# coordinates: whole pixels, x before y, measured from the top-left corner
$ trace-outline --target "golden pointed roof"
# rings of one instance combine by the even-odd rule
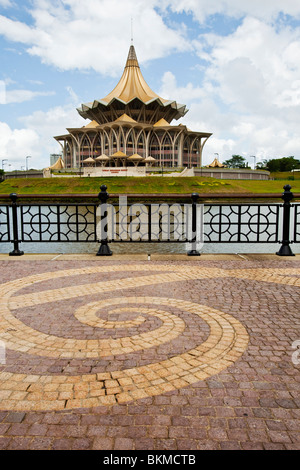
[[[217,167],[221,168],[224,168],[225,166],[221,163],[219,161],[216,157],[213,162],[206,167],[217,168]]]
[[[143,160],[146,162],[153,162],[157,160],[153,157],[151,156],[150,156],[149,156]]]
[[[141,160],[145,159],[140,155],[138,154],[133,154],[135,155],[130,155],[132,156],[128,157],[128,160]]]
[[[124,158],[126,157],[127,159],[127,155],[125,154],[121,151],[118,151],[112,155],[111,156],[111,157]]]
[[[169,123],[174,119],[178,119],[184,116],[187,112],[186,106],[178,103],[174,100],[167,100],[162,98],[151,89],[146,82],[142,74],[137,58],[134,46],[131,45],[125,67],[122,76],[117,85],[107,96],[99,100],[83,104],[77,110],[81,116],[92,121],[94,120],[100,124],[104,124],[108,122],[114,122],[116,119],[116,113],[119,118],[124,114],[126,108],[126,115],[135,120],[138,116],[138,121],[149,124],[153,123],[154,115],[158,119],[163,118]],[[148,113],[140,113],[143,107]],[[145,121],[140,120],[142,115]]]
[[[152,126],[155,127],[161,127],[170,126],[170,123],[169,123],[164,119],[163,118],[161,119]]]
[[[115,122],[126,122],[137,123],[137,121],[133,119],[126,114],[124,112],[124,114],[115,120]]]
[[[49,167],[50,169],[57,170],[64,169],[65,167],[64,160],[63,162],[62,157],[59,157],[57,161],[53,165]]]
[[[99,124],[94,120],[92,121],[87,125],[84,127],[88,129],[92,128],[95,128],[99,126]]]
[[[165,104],[168,100],[163,99],[153,91],[151,89],[146,82],[142,74],[137,58],[134,46],[131,45],[123,74],[119,82],[112,92],[107,95],[106,97],[101,100],[109,103],[112,99],[116,98],[125,102],[128,102],[135,98],[139,98],[142,102],[146,103],[153,99],[159,98]]]
[[[103,154],[94,159],[97,161],[100,161],[109,160],[109,157],[107,155]]]

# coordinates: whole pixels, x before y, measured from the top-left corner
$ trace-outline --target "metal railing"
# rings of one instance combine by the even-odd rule
[[[109,203],[110,196],[107,192],[107,187],[103,185],[98,196],[98,202],[90,203],[19,203],[17,194],[10,194],[10,204],[0,204],[0,243],[11,242],[14,248],[9,256],[20,256],[24,254],[20,249],[20,243],[51,243],[55,242],[72,243],[97,242],[101,244],[96,256],[111,256],[110,243],[189,243],[188,256],[200,256],[199,247],[205,243],[276,243],[281,245],[276,254],[280,256],[294,256],[290,244],[300,242],[300,204],[291,204],[293,197],[291,186],[286,185],[282,196],[283,204],[270,203],[266,204],[241,203],[201,204],[197,193],[192,193],[190,203],[179,202],[167,203],[140,203],[128,204],[126,196],[121,197],[117,203]]]

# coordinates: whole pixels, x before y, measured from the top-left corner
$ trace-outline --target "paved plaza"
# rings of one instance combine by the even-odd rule
[[[201,450],[300,450],[300,255],[293,257],[281,257],[270,255],[205,255],[193,258],[182,255],[124,255],[102,258],[91,255],[28,255],[18,258],[0,255],[1,282],[0,287],[0,449],[99,450],[158,450],[162,451]]]

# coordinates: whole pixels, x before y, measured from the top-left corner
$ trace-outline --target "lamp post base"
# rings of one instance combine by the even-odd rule
[[[292,251],[289,245],[283,245],[280,249],[276,254],[276,255],[281,256],[295,256]]]
[[[15,250],[11,252],[10,251],[9,256],[19,257],[17,256],[23,256],[24,254],[24,252],[19,250]]]
[[[187,255],[190,256],[201,256],[199,252],[196,250],[192,250],[188,252]]]
[[[113,254],[113,252],[112,252],[107,244],[102,244],[100,247],[98,252],[96,256],[112,256]]]

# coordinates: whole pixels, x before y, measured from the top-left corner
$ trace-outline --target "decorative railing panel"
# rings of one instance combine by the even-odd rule
[[[224,204],[213,204],[211,205],[205,205],[204,214],[204,242],[217,243],[275,243],[279,242],[279,221],[280,205],[276,204],[247,204],[249,205],[239,204],[232,205]]]
[[[55,204],[49,205],[28,205],[20,206],[21,212],[21,242],[28,242],[97,242],[96,233],[96,213],[97,205],[90,206],[78,204],[63,205]]]
[[[199,194],[191,194],[191,203],[128,204],[126,196],[121,197],[118,203],[110,204],[106,186],[102,185],[98,203],[82,204],[18,204],[16,194],[11,195],[11,205],[0,205],[0,242],[11,242],[15,246],[10,256],[20,256],[25,253],[19,249],[19,243],[84,242],[100,242],[100,247],[97,256],[108,256],[112,254],[108,243],[174,243],[185,243],[191,245],[188,252],[189,256],[199,256],[199,249],[203,243],[281,243],[278,256],[293,256],[290,244],[300,242],[300,204],[291,205],[293,197],[289,185],[284,186],[285,191],[282,196],[284,204],[199,204]]]
[[[102,222],[102,226],[98,227],[98,238],[102,239],[106,237],[109,243],[116,242],[120,243],[131,242],[141,243],[158,242],[176,243],[181,242],[192,242],[193,236],[191,224],[192,218],[192,208],[191,204],[147,204],[115,204],[103,206],[98,220]],[[200,221],[201,206],[198,206],[198,216]],[[104,231],[107,224],[107,232]]]
[[[0,206],[0,242],[9,242],[11,241],[10,230],[10,226],[9,207],[7,206]]]
[[[300,204],[295,204],[294,207],[295,212],[294,213],[294,241],[295,243],[300,242]]]

